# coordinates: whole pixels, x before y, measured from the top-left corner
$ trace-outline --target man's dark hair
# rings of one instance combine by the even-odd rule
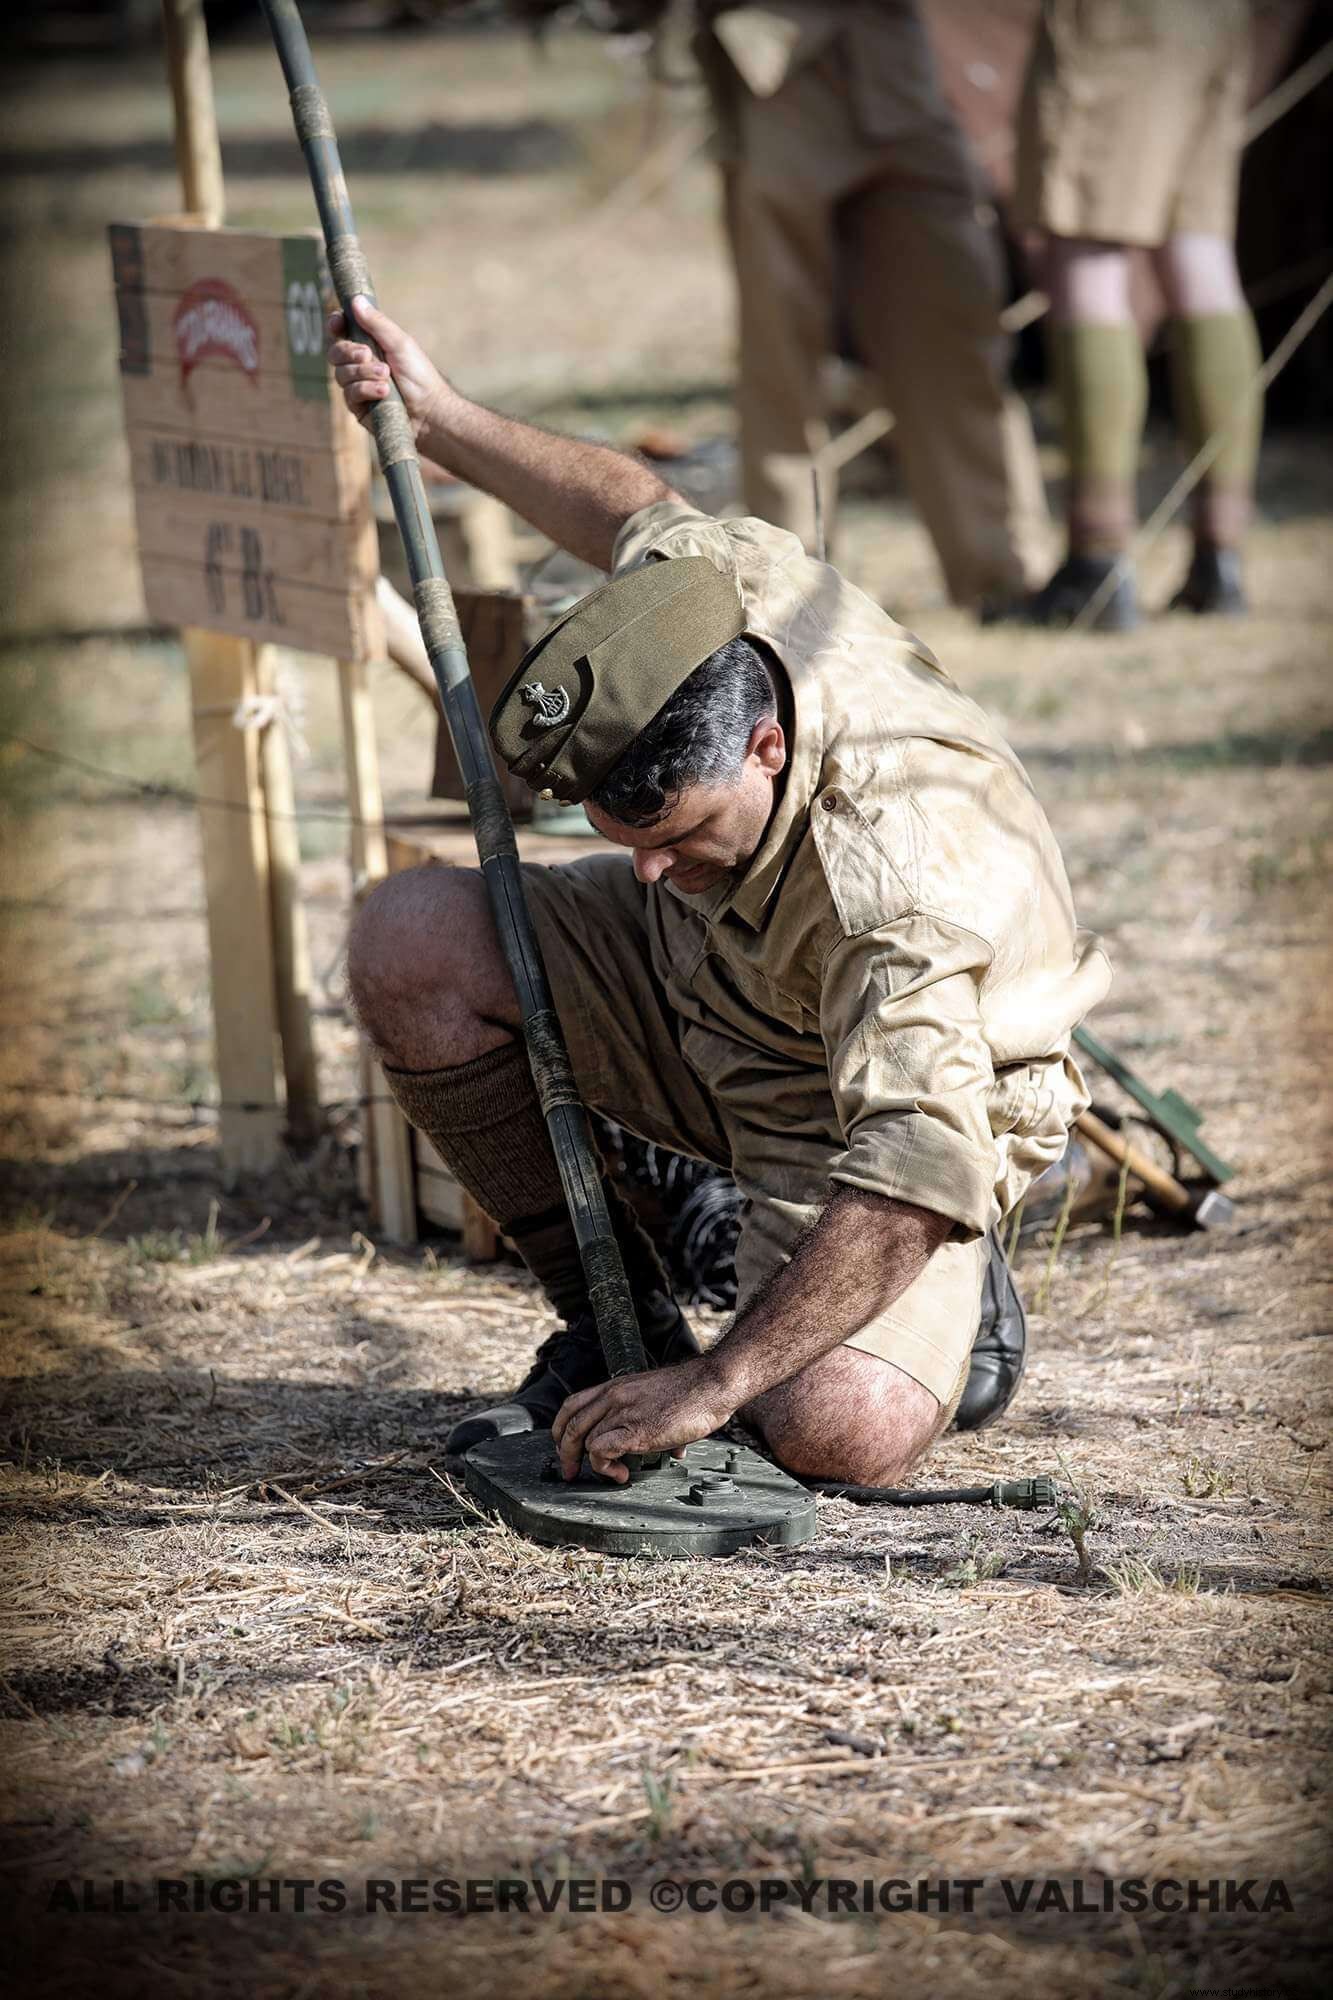
[[[668,816],[683,793],[696,784],[734,781],[743,765],[751,733],[761,718],[778,715],[777,683],[761,646],[742,634],[716,649],[691,673],[589,796],[589,801],[623,825],[649,828]]]

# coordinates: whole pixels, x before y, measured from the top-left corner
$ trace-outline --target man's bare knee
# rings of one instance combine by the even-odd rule
[[[356,914],[348,940],[348,981],[357,1016],[377,1052],[393,1067],[416,1070],[453,1066],[473,1059],[511,1039],[519,1019],[516,999],[495,931],[480,871],[431,863],[390,875],[374,889]]]
[[[758,1427],[769,1449],[786,1469],[800,1477],[875,1486],[904,1484],[939,1431],[941,1407],[936,1397],[895,1365],[863,1351],[840,1346],[749,1406],[744,1414]]]

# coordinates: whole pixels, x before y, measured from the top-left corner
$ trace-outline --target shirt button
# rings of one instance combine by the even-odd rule
[[[822,796],[820,802],[823,809],[828,812],[836,812],[838,805],[837,793],[829,792]]]

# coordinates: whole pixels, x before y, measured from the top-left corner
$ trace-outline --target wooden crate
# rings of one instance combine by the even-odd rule
[[[462,589],[454,595],[473,679],[483,714],[486,718],[527,648],[544,625],[530,598],[509,592]],[[465,800],[466,792],[448,730],[442,716],[438,720],[432,798]],[[514,776],[493,751],[493,761],[512,815],[517,820],[531,819],[535,797],[522,780]]]

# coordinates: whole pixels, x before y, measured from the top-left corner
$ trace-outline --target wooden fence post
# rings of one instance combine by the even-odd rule
[[[197,774],[203,801],[199,807],[211,968],[211,987],[220,1095],[220,1147],[227,1172],[267,1170],[278,1159],[282,1118],[278,1104],[279,1044],[270,920],[269,859],[257,730],[235,725],[237,707],[256,694],[253,645],[224,635],[194,630],[183,635],[189,662]]]
[[[225,195],[210,72],[209,49],[202,0],[163,0],[164,32],[174,114],[175,146],[185,211],[204,227],[220,228],[225,215]]]
[[[340,659],[338,669],[347,793],[351,817],[351,857],[355,898],[359,901],[387,873],[387,852],[372,704],[365,665]],[[362,1096],[367,1100],[362,1121],[364,1166],[362,1192],[374,1208],[382,1233],[392,1242],[414,1244],[418,1235],[415,1175],[409,1126],[389,1096],[379,1068],[362,1037],[359,1068]]]
[[[270,656],[247,639],[187,628],[181,634],[189,668],[200,791],[224,803],[200,809],[211,956],[210,976],[219,1093],[224,1105],[251,1103],[265,1108],[221,1112],[220,1149],[227,1172],[268,1169],[279,1157],[283,1122],[280,1085],[285,1070],[286,1100],[295,1137],[310,1138],[318,1126],[318,1089],[310,1022],[308,953],[297,891],[298,855],[288,745],[282,727],[238,728],[232,719],[244,701],[269,690]],[[202,229],[222,227],[225,197],[202,0],[163,0],[164,30],[175,123],[175,142],[185,210]]]
[[[284,1080],[288,1131],[299,1146],[313,1144],[323,1127],[310,1004],[311,978],[308,936],[299,883],[300,850],[287,728],[279,705],[259,725],[260,761],[269,861],[269,902],[273,943],[274,987]],[[275,649],[267,644],[254,647],[256,684],[261,699],[276,704]]]

